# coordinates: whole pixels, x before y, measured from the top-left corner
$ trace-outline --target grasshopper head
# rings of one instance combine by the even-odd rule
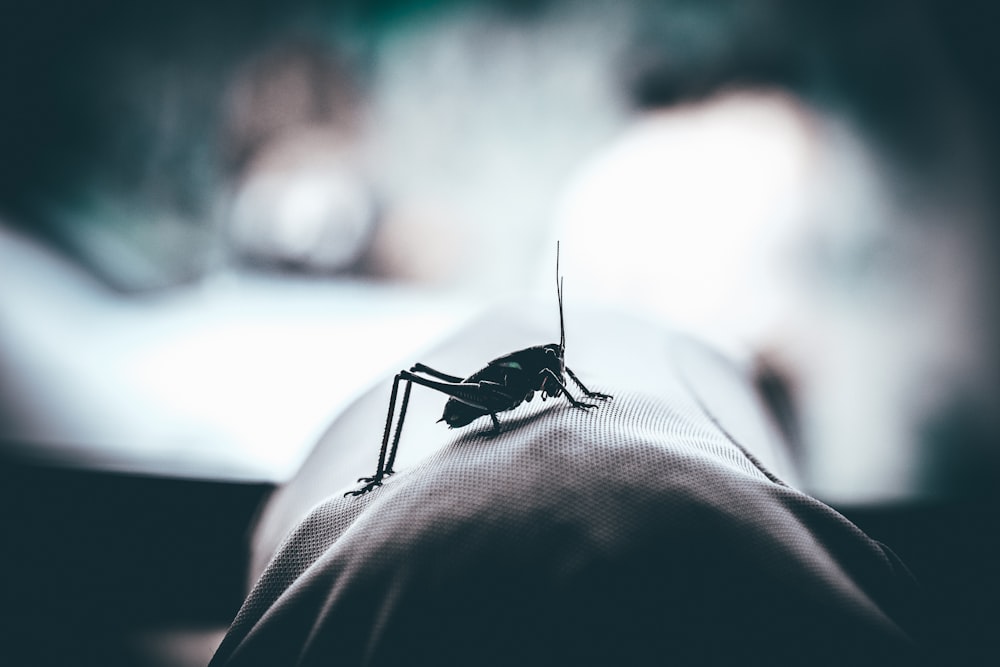
[[[543,347],[545,355],[544,362],[544,367],[549,368],[562,382],[565,375],[565,365],[563,351],[564,347],[562,343],[559,344],[548,344]],[[557,384],[550,382],[543,383],[543,391],[550,397],[555,397],[562,391]]]

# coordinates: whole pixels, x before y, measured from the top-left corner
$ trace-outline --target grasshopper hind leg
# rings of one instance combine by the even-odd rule
[[[363,487],[343,494],[358,496],[382,485],[384,478],[393,473],[393,467],[413,383],[419,384],[443,393],[466,405],[476,409],[480,415],[490,414],[493,421],[495,435],[501,431],[499,421],[488,405],[499,403],[504,406],[510,402],[511,397],[502,386],[488,381],[474,382],[452,382],[440,378],[455,378],[418,363],[412,371],[403,370],[396,374],[393,383],[378,462],[375,475],[357,480],[365,483]],[[390,448],[389,441],[400,381],[406,384],[398,419]],[[433,380],[416,373],[423,373],[440,379]]]
[[[357,482],[365,482],[364,486],[358,489],[346,492],[344,495],[360,496],[382,485],[384,478],[393,472],[392,468],[409,399],[412,384],[402,373],[398,373],[394,378],[379,457],[376,472],[372,476],[359,478]],[[399,383],[406,378],[407,381],[399,416],[395,431],[392,450],[388,452],[389,437],[394,414]],[[390,454],[387,462],[386,454]]]

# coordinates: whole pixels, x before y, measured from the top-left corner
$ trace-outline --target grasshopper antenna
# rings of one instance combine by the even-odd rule
[[[557,294],[560,322],[560,351],[564,353],[565,349],[565,332],[564,325],[563,302],[563,280],[560,275],[560,248],[558,240],[557,243],[557,257],[556,268]]]

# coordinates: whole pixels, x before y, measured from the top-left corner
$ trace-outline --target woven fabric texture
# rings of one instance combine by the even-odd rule
[[[907,629],[918,596],[909,574],[895,556],[832,509],[788,485],[712,414],[670,357],[666,338],[653,336],[663,349],[644,365],[648,381],[628,373],[586,374],[585,381],[616,397],[592,410],[575,409],[562,399],[535,400],[501,416],[504,431],[492,437],[488,418],[443,436],[422,459],[390,477],[382,487],[359,497],[328,493],[284,539],[252,589],[212,665],[583,664],[915,664],[917,655]],[[642,345],[615,351],[619,358],[642,352]]]

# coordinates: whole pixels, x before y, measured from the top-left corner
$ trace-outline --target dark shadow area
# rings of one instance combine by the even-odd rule
[[[0,522],[5,536],[0,565],[5,612],[0,648],[3,663],[13,665],[137,665],[135,636],[153,628],[192,628],[225,626],[235,614],[245,593],[249,529],[260,505],[272,489],[263,484],[228,484],[50,468],[6,460],[0,463]]]
[[[842,508],[843,513],[871,536],[890,546],[908,566],[921,585],[929,612],[920,640],[933,653],[935,665],[974,665],[987,664],[1000,654],[1000,639],[996,631],[1000,618],[1000,573],[995,565],[1000,561],[1000,536],[996,530],[1000,519],[1000,502],[994,498],[906,506]]]

